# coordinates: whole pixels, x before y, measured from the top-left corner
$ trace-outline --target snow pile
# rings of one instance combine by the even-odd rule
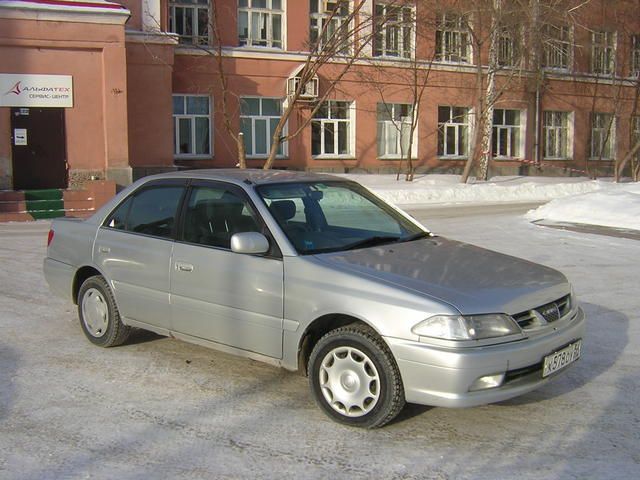
[[[640,184],[603,184],[606,188],[590,193],[554,200],[534,210],[529,211],[525,217],[531,220],[548,220],[556,222],[578,223],[626,229],[640,230]]]
[[[459,175],[416,175],[413,182],[406,182],[403,175],[398,182],[395,175],[346,174],[341,176],[354,180],[364,185],[389,202],[398,205],[476,203],[525,202],[546,201],[562,197],[596,191],[602,188],[601,182],[594,181],[584,178],[527,177],[515,176],[494,177],[490,181],[461,184]]]

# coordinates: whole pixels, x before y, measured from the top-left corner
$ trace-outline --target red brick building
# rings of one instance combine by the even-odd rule
[[[318,95],[322,96],[351,54],[362,52],[308,124],[282,147],[274,167],[332,171],[395,171],[408,136],[404,123],[414,115],[418,118],[412,149],[418,171],[459,172],[471,151],[478,114],[478,56],[485,83],[489,52],[487,40],[474,45],[474,39],[487,37],[491,22],[472,10],[479,2],[443,1],[380,1],[284,0],[217,0],[215,7],[222,48],[216,49],[210,22],[214,10],[207,0],[49,0],[13,1],[0,3],[0,189],[77,188],[91,179],[107,179],[123,185],[144,174],[176,168],[201,167],[230,167],[237,164],[237,144],[225,126],[219,68],[222,64],[228,83],[227,101],[228,129],[243,133],[248,166],[262,166],[287,93],[287,81],[306,60],[312,39],[340,28],[350,9],[361,8],[353,22],[373,22],[352,38],[346,38],[343,54],[320,69]],[[503,91],[494,105],[491,173],[523,173],[523,165],[540,164],[539,174],[561,175],[573,170],[611,174],[613,161],[624,157],[640,133],[637,105],[640,53],[640,0],[575,2],[567,0],[560,10],[546,13],[538,57],[513,54],[531,49],[537,32],[525,17],[500,37],[498,89]],[[414,67],[429,75],[421,102],[414,104],[408,79]],[[304,125],[314,104],[312,98],[295,109],[286,126],[289,134]],[[393,20],[380,25],[375,17],[384,15]]]

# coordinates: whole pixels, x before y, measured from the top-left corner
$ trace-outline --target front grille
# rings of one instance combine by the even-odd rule
[[[571,310],[571,296],[567,295],[557,300],[540,306],[530,310],[513,315],[514,319],[523,330],[530,330],[543,327],[548,324],[554,322],[568,314]]]

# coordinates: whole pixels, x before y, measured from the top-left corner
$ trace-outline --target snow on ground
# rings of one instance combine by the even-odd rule
[[[343,176],[354,180],[366,186],[389,202],[399,205],[405,208],[410,205],[478,203],[550,202],[534,210],[529,211],[525,217],[531,220],[544,220],[557,222],[586,224],[625,229],[640,230],[640,184],[628,183],[615,184],[609,179],[591,180],[584,177],[525,177],[519,176],[495,177],[486,182],[460,183],[460,175],[418,175],[413,182],[406,182],[403,175],[398,182],[395,175],[348,174]]]

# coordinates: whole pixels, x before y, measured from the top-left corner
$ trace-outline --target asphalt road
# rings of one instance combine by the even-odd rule
[[[557,230],[531,225],[520,217],[530,207],[509,206],[508,211],[485,206],[471,209],[416,209],[411,212],[435,232],[559,268],[572,280],[589,319],[583,358],[572,369],[537,391],[509,402],[461,410],[408,406],[396,421],[381,430],[366,431],[333,424],[312,402],[305,378],[277,368],[141,332],[128,345],[111,349],[94,348],[82,335],[73,304],[50,295],[41,272],[48,223],[0,224],[0,479],[120,478],[124,479],[297,478],[497,479],[504,478],[640,478],[640,354],[638,275],[640,271],[640,243],[633,240]]]

